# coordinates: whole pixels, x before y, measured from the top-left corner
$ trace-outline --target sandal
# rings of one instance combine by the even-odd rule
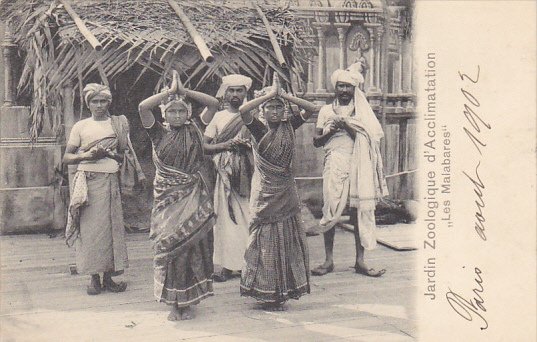
[[[118,293],[126,291],[127,285],[125,282],[114,283],[111,279],[108,281],[103,281],[103,289],[109,291],[113,293]]]
[[[214,281],[219,282],[225,282],[233,277],[231,271],[226,269],[221,269],[223,270],[218,273],[214,273],[212,277]]]
[[[101,289],[100,278],[98,278],[92,277],[92,281],[91,279],[90,285],[87,286],[87,294],[90,295],[97,295],[101,293]]]
[[[312,270],[311,269],[311,274],[315,276],[323,276],[329,273],[333,272],[334,268],[334,264],[329,265],[331,266],[325,267],[322,265],[317,266],[317,267]]]
[[[384,273],[385,275],[386,271],[385,269],[378,270],[377,272],[374,268],[364,269],[357,266],[353,266],[355,267],[350,267],[355,269],[355,273],[360,274],[371,277],[381,277]]]

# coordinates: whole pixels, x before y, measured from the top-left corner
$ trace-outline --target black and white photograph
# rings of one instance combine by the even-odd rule
[[[535,339],[535,153],[535,45],[534,1],[495,1],[344,0],[0,0],[0,341],[439,341],[448,340],[505,341],[512,326],[504,317],[522,315],[531,328],[510,335],[516,342]],[[514,39],[494,24],[505,10],[513,27],[527,27],[527,34]],[[508,286],[518,289],[509,312],[500,309],[510,300],[499,299]],[[498,61],[519,51],[518,63],[507,67]],[[507,74],[503,84],[507,103],[500,101],[498,77]],[[513,218],[509,228],[509,208],[526,212]],[[516,226],[524,233],[514,236],[505,230]],[[533,95],[517,100],[522,88]],[[520,208],[510,201],[519,195]]]

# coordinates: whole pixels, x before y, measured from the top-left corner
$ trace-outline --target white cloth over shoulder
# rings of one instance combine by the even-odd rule
[[[354,142],[347,132],[342,131],[335,134],[325,145],[325,164],[323,174],[323,216],[320,222],[321,231],[326,231],[332,228],[340,219],[343,211],[347,204],[357,209],[357,219],[361,243],[365,249],[370,250],[376,247],[375,224],[375,218],[374,213],[376,201],[387,194],[387,188],[383,173],[382,158],[380,152],[380,140],[383,136],[383,131],[365,96],[356,86],[359,82],[349,71],[337,70],[332,76],[331,80],[334,85],[338,82],[345,82],[355,86],[354,107],[350,109],[346,106],[332,105],[325,105],[321,111],[328,117],[323,124],[323,130],[327,128],[331,121],[330,116],[347,116],[349,124],[356,133]]]

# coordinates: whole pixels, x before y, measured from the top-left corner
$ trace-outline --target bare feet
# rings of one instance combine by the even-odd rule
[[[333,272],[334,268],[334,263],[329,261],[325,261],[326,262],[318,266],[312,270],[311,269],[311,274],[315,276],[322,276],[327,274],[328,273]]]
[[[217,282],[224,282],[232,278],[232,271],[228,269],[224,268],[218,273],[213,274],[213,280]]]
[[[273,302],[265,302],[261,303],[261,307],[263,310],[276,312],[281,311],[285,311],[286,309],[285,305],[284,307],[285,301],[275,301]]]
[[[176,321],[181,320],[181,309],[176,306],[178,305],[173,305],[170,313],[167,319],[170,321]]]
[[[191,307],[190,306],[182,308],[181,319],[184,320],[190,320],[194,318],[194,314]]]
[[[372,277],[379,277],[383,275],[386,271],[385,269],[382,269],[378,271],[373,268],[369,268],[363,261],[357,261],[354,267],[356,273]]]
[[[168,316],[168,320],[171,321],[190,320],[194,318],[194,315],[191,307],[186,307],[180,308],[176,305],[173,305],[170,313]]]

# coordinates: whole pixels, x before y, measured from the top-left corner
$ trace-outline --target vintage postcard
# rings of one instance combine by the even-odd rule
[[[467,0],[150,0],[0,0],[0,341],[536,341],[536,245],[537,1]]]

